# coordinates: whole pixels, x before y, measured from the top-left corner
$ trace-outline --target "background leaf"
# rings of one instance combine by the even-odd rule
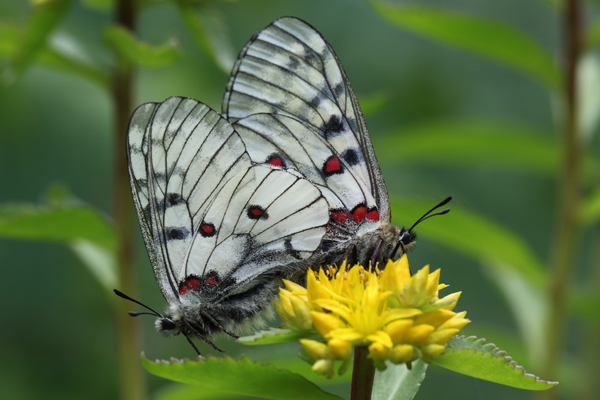
[[[452,211],[447,215],[438,217],[433,221],[419,225],[418,230],[427,239],[449,247],[477,260],[488,261],[494,261],[495,268],[506,269],[515,272],[538,287],[545,283],[545,276],[541,261],[536,256],[518,236],[499,225],[483,217],[451,203],[449,205]],[[403,219],[416,221],[427,209],[423,201],[414,201],[391,198],[392,210],[402,210]]]
[[[142,357],[142,363],[149,372],[165,378],[188,384],[202,385],[202,392],[208,399],[214,393],[220,394],[225,393],[236,395],[252,396],[271,399],[340,399],[338,397],[323,391],[311,382],[300,376],[284,370],[279,370],[270,365],[262,365],[245,358],[235,360],[228,358],[221,359],[211,357],[196,361],[178,361],[153,363]]]
[[[549,300],[542,287],[534,285],[520,274],[513,270],[496,265],[497,261],[489,261],[486,265],[486,274],[504,296],[506,302],[511,309],[522,339],[524,343],[533,366],[538,370],[544,368],[546,357],[549,311]]]
[[[32,63],[46,67],[58,70],[65,73],[79,76],[94,83],[107,91],[109,84],[109,78],[107,73],[96,67],[74,59],[52,47],[52,43],[38,50],[33,57]],[[4,25],[0,24],[0,55],[9,58],[14,57],[17,53],[20,45],[18,41],[20,33],[18,28],[14,26]]]
[[[423,7],[395,6],[376,0],[371,0],[372,7],[383,18],[401,27],[437,40],[447,44],[453,45],[509,66],[534,77],[549,88],[559,89],[561,80],[561,73],[554,61],[542,47],[527,35],[517,29],[497,21],[488,20],[483,18],[437,9]]]
[[[552,176],[556,174],[561,157],[559,145],[554,135],[529,126],[496,121],[475,120],[453,121],[442,120],[418,125],[376,136],[373,140],[379,162],[383,164],[398,165],[414,164],[465,166],[475,165]],[[590,172],[598,165],[590,155],[587,166]]]
[[[248,336],[244,336],[237,339],[238,342],[247,345],[259,345],[274,344],[292,342],[296,342],[300,339],[308,336],[304,333],[298,332],[287,329],[271,328],[268,330],[262,330]]]
[[[67,244],[82,261],[101,285],[109,292],[118,285],[115,256],[117,239],[114,230],[104,217],[90,207],[78,205],[58,205],[44,207],[20,204],[0,205],[0,237],[12,239],[59,242]]]
[[[223,17],[218,11],[207,5],[201,5],[199,12],[192,6],[191,2],[179,1],[177,4],[183,21],[197,44],[213,61],[217,65],[227,74],[231,71],[236,58],[236,52],[230,40],[228,30]]]
[[[6,81],[10,82],[16,79],[31,63],[39,51],[43,49],[46,44],[48,37],[65,16],[71,4],[72,0],[48,0],[38,2],[33,13],[29,17],[18,43],[17,50],[13,55],[10,66],[4,73],[3,77]]]
[[[0,237],[16,239],[41,240],[68,242],[81,239],[89,241],[110,249],[114,249],[116,245],[116,236],[110,224],[103,217],[90,207],[84,206],[70,206],[40,207],[32,205],[15,204],[0,206]]]
[[[526,371],[492,343],[486,343],[485,339],[479,339],[472,337],[459,336],[452,339],[448,344],[447,350],[433,361],[434,364],[469,376],[527,390],[548,390],[559,383],[546,381],[526,372]]]
[[[165,44],[158,46],[152,46],[144,42],[136,40],[129,31],[121,27],[115,26],[109,26],[104,29],[104,38],[110,48],[122,58],[133,64],[148,67],[162,67],[167,66],[175,62],[181,58],[182,54],[177,41],[173,38],[169,39]]]
[[[410,400],[415,397],[426,375],[427,365],[422,360],[418,359],[417,361],[412,363],[412,367],[409,371],[405,364],[397,365],[386,362],[387,369],[384,371],[376,371],[373,387],[372,400]]]

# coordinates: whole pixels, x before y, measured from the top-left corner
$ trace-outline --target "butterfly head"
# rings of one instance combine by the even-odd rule
[[[403,227],[400,231],[398,244],[397,249],[402,249],[402,253],[397,255],[400,256],[405,253],[413,247],[416,243],[417,233],[412,230],[408,230]]]
[[[404,254],[413,247],[416,243],[417,233],[413,230],[418,224],[431,217],[438,215],[442,215],[447,213],[451,210],[448,208],[435,212],[432,212],[439,208],[445,205],[451,201],[452,197],[448,197],[427,212],[421,217],[408,229],[403,227],[400,231],[399,238],[398,242],[394,250],[393,254],[397,259]]]
[[[171,305],[165,315],[158,314],[155,322],[155,326],[158,332],[168,337],[175,336],[179,335],[182,331],[181,327],[182,325],[181,314],[178,307]]]

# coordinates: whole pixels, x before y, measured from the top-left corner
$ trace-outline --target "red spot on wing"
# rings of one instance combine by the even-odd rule
[[[323,167],[323,170],[326,176],[330,176],[330,175],[343,172],[342,170],[342,166],[340,160],[336,155],[329,157],[326,161]]]
[[[347,210],[334,210],[336,211],[332,211],[330,215],[332,220],[337,224],[342,225],[346,223],[350,218],[350,212]]]
[[[352,212],[352,217],[355,223],[359,224],[360,223],[365,219],[367,212],[367,207],[363,205],[358,205]]]
[[[277,167],[283,167],[284,165],[284,163],[281,157],[276,154],[272,154],[267,160],[267,164]]]
[[[256,219],[254,220],[261,219],[266,219],[268,218],[268,214],[266,212],[261,206],[257,205],[251,205],[253,206],[249,206],[247,210],[247,214],[250,219]]]
[[[192,290],[199,290],[200,288],[200,281],[196,278],[189,278],[187,282],[187,286]]]
[[[211,223],[202,222],[200,226],[200,234],[204,237],[209,237],[213,236],[216,232],[215,226]]]
[[[183,295],[188,291],[188,287],[186,286],[181,286],[179,289],[179,294],[182,295]]]
[[[374,208],[369,210],[366,215],[366,219],[372,221],[379,221],[380,217],[380,216],[377,209]]]
[[[214,276],[209,276],[205,281],[205,285],[209,287],[214,287],[217,283],[218,281],[216,277]]]

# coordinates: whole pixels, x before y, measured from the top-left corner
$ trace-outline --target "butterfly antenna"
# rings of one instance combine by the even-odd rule
[[[128,300],[137,304],[145,308],[150,311],[151,311],[151,313],[147,312],[135,312],[131,311],[130,310],[129,315],[133,317],[140,315],[151,315],[163,318],[163,315],[162,315],[153,309],[146,305],[132,298],[116,289],[113,289],[114,293],[118,296],[124,299]]]
[[[441,202],[428,211],[412,225],[408,231],[408,232],[412,232],[412,231],[418,224],[431,217],[448,213],[450,210],[450,208],[446,208],[437,212],[433,213],[432,212],[437,209],[445,205],[451,201],[452,197],[450,196],[445,199]]]

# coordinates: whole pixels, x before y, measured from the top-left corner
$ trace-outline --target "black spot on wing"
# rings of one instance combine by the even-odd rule
[[[255,220],[264,219],[262,220],[268,219],[268,215],[264,208],[258,205],[250,205],[247,209],[247,214],[248,218]]]
[[[341,97],[345,92],[345,86],[343,82],[339,82],[334,88],[334,93],[337,97]]]
[[[166,181],[166,174],[158,172],[155,172],[153,176],[153,180],[159,183],[164,184]]]
[[[214,224],[205,222],[204,221],[200,224],[199,231],[202,237],[211,237],[215,235],[217,231]]]
[[[341,154],[341,155],[344,160],[347,164],[351,166],[356,165],[363,161],[361,153],[358,150],[354,148],[350,148],[346,150]]]
[[[311,99],[309,103],[312,107],[317,108],[321,102],[324,100],[321,98],[322,97],[318,95]]]
[[[172,240],[182,240],[186,238],[190,233],[188,229],[184,227],[169,227],[165,228],[165,238],[167,241]]]
[[[185,204],[186,202],[185,201],[179,193],[168,193],[166,197],[166,207],[176,206],[181,204]]]
[[[287,237],[289,238],[285,238],[284,242],[284,246],[287,252],[295,258],[300,260],[301,259],[302,259],[298,251],[293,248],[292,241],[291,237]]]
[[[295,57],[291,55],[289,57],[289,64],[288,62],[287,67],[290,71],[294,71],[298,69],[299,63],[298,59]]]
[[[329,139],[331,137],[336,136],[344,132],[344,125],[342,120],[340,116],[336,115],[331,115],[328,121],[322,128],[325,139]]]

